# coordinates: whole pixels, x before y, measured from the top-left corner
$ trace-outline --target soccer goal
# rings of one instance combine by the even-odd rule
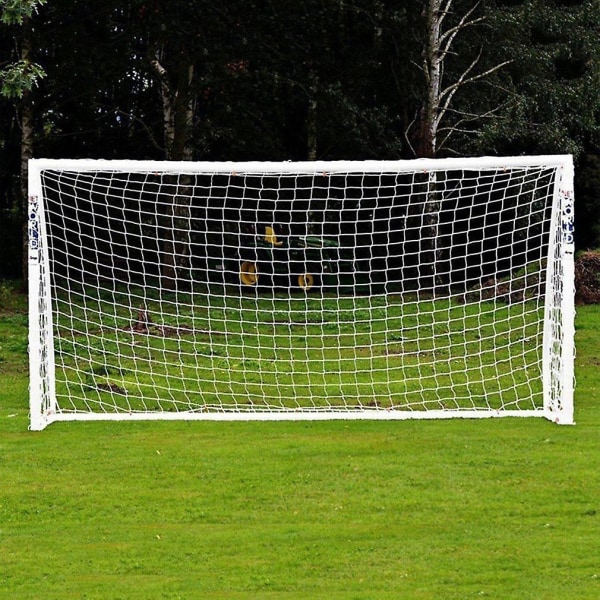
[[[38,431],[53,421],[169,419],[422,419],[461,417],[540,416],[562,424],[573,423],[574,349],[573,214],[573,167],[570,155],[401,161],[269,162],[168,162],[77,160],[33,160],[29,162],[30,428]]]

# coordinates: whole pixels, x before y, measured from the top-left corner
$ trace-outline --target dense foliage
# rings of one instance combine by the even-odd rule
[[[82,0],[54,0],[48,4],[31,0],[2,0],[0,9],[3,13],[25,4],[24,19],[3,19],[0,40],[0,73],[13,87],[0,98],[0,208],[2,219],[0,276],[18,275],[19,247],[15,226],[22,217],[22,166],[27,156],[157,159],[308,159],[409,158],[426,155],[524,154],[573,152],[577,162],[578,243],[581,248],[599,245],[600,187],[599,129],[600,121],[600,6],[596,0],[265,0],[208,1],[108,0],[92,5]],[[23,85],[21,98],[15,99],[15,85]]]

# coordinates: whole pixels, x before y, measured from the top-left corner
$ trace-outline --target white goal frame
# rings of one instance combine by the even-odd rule
[[[574,420],[573,398],[574,382],[574,223],[573,162],[570,154],[522,157],[493,157],[373,161],[261,162],[183,162],[108,160],[33,159],[29,163],[29,211],[28,215],[30,415],[30,430],[40,430],[55,421],[122,420],[293,420],[368,419],[391,420],[506,417],[542,417],[560,424],[572,424]],[[267,176],[360,173],[368,174],[389,173],[428,175],[435,184],[437,174],[453,171],[500,172],[504,170],[538,168],[554,169],[547,250],[544,260],[543,331],[540,335],[540,383],[543,389],[540,404],[529,408],[502,407],[440,408],[397,410],[347,404],[309,409],[247,410],[220,408],[213,410],[121,410],[113,412],[105,408],[84,410],[62,407],[57,395],[56,373],[59,368],[56,350],[56,310],[48,233],[47,203],[42,177],[45,171],[116,174],[140,173],[181,174],[263,174]]]

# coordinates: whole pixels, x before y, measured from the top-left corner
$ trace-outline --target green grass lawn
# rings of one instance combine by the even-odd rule
[[[55,309],[58,411],[128,412],[145,411],[175,412],[220,410],[222,404],[242,412],[261,410],[321,410],[336,406],[403,411],[442,409],[533,409],[542,407],[541,360],[543,308],[536,299],[510,304],[493,301],[464,303],[456,297],[425,301],[409,295],[345,296],[281,292],[261,293],[218,288],[208,293],[205,288],[186,294],[165,293],[163,297],[149,296],[149,287],[106,291],[90,286],[60,292]]]
[[[579,307],[577,318],[576,426],[557,426],[543,419],[511,419],[379,422],[211,422],[57,423],[38,433],[28,432],[26,308],[24,299],[0,284],[0,598],[20,599],[289,598],[399,598],[598,599],[600,587],[600,306]]]

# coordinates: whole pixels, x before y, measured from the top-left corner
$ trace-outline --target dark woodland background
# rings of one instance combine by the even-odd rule
[[[426,157],[572,153],[576,163],[576,247],[581,250],[600,247],[600,4],[595,0],[252,0],[209,1],[105,0],[96,3],[80,0],[0,2],[0,82],[0,278],[22,278],[22,227],[25,211],[27,161],[30,157],[227,160],[388,159]],[[25,7],[19,18],[13,14],[17,4]]]

